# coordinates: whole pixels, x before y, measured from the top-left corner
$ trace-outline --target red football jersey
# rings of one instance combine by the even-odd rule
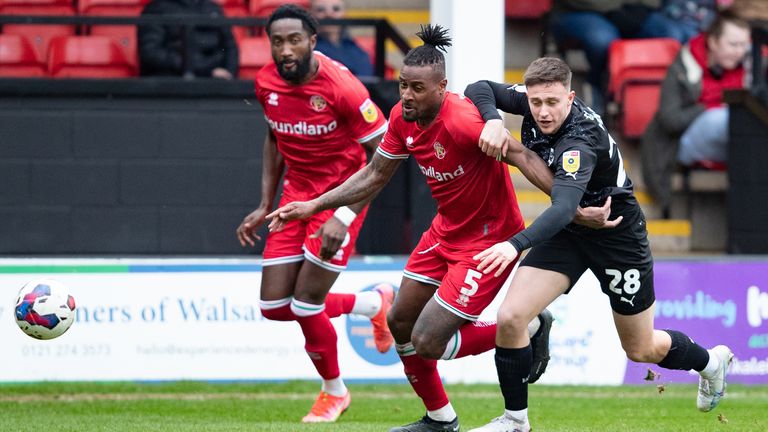
[[[426,179],[432,194],[438,205],[438,213],[432,223],[431,229],[449,245],[456,246],[471,244],[491,244],[506,240],[524,228],[524,222],[520,212],[507,166],[484,154],[477,144],[485,123],[472,102],[462,96],[448,92],[436,118],[426,129],[420,128],[416,122],[406,122],[402,117],[402,104],[398,103],[391,111],[389,128],[377,152],[390,159],[406,159],[412,153]]]
[[[382,112],[370,99],[367,89],[347,68],[318,52],[313,52],[319,63],[318,73],[312,81],[298,86],[287,83],[278,74],[276,65],[272,62],[263,67],[257,74],[255,80],[257,98],[262,105],[268,126],[276,137],[278,150],[283,156],[286,166],[283,194],[295,200],[306,200],[314,198],[339,185],[365,165],[366,159],[364,148],[359,144],[385,131],[388,124]]]

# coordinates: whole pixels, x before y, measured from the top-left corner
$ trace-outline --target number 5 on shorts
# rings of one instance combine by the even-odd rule
[[[465,278],[464,283],[470,287],[461,287],[460,292],[459,301],[463,304],[468,303],[470,295],[471,296],[478,292],[479,287],[476,279],[480,279],[483,275],[482,273],[472,269],[468,269]]]

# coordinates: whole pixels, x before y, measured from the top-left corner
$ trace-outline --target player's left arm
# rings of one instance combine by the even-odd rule
[[[519,141],[513,137],[507,131],[507,151],[503,159],[506,163],[518,167],[526,178],[538,188],[550,196],[554,177],[552,173],[541,157],[534,152],[527,148]]]

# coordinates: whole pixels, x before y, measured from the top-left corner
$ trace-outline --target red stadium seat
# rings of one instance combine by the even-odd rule
[[[245,1],[243,0],[213,0],[221,6],[226,17],[234,18],[245,17],[249,16]],[[250,36],[250,29],[246,26],[234,26],[232,30],[235,38],[239,41],[244,38]]]
[[[150,0],[79,0],[77,4],[78,13],[82,15],[105,16],[138,16],[149,1]]]
[[[637,83],[626,86],[624,90],[623,107],[621,115],[621,130],[624,137],[632,139],[637,139],[641,137],[657,110],[660,96],[660,84],[656,83]]]
[[[505,17],[512,19],[536,19],[540,18],[548,13],[552,6],[552,0],[505,0]]]
[[[48,24],[4,24],[2,33],[22,35],[31,43],[39,63],[46,62],[50,42],[53,37],[75,35],[76,25]],[[0,15],[33,15],[72,16],[76,12],[69,1],[62,5],[60,0],[23,0],[30,2],[26,4],[16,3],[20,0],[0,0]],[[50,2],[54,1],[59,3],[42,3],[46,1]]]
[[[614,41],[609,48],[609,92],[614,96],[614,100],[621,101],[622,95],[621,88],[629,81],[637,80],[648,81],[662,81],[669,66],[673,61],[680,48],[680,44],[677,40],[669,38],[653,38],[651,39],[623,39]]]
[[[34,50],[30,42],[20,35],[4,34],[0,34],[0,77],[40,77],[46,75],[44,64],[39,63]]]
[[[636,139],[641,137],[657,109],[660,95],[660,87],[669,66],[674,61],[681,44],[675,39],[664,38],[646,39],[618,40],[612,43],[609,49],[609,93],[619,106],[618,122],[621,129],[621,133],[625,138]]]
[[[94,16],[125,16],[132,17],[139,16],[149,0],[80,0],[78,3],[78,10],[81,15]],[[137,45],[137,38],[136,27],[132,25],[113,25],[106,24],[91,26],[85,30],[87,34],[97,36],[105,36],[113,38],[122,48],[125,52],[127,57],[136,68],[138,66]]]
[[[278,7],[284,4],[292,3],[309,10],[310,0],[251,0],[249,4],[249,9],[250,15],[254,16],[267,17]]]
[[[240,58],[239,78],[246,79],[253,79],[258,71],[265,65],[272,61],[269,39],[266,37],[251,37],[241,39],[238,43],[239,46]]]
[[[136,76],[136,69],[126,56],[124,51],[112,38],[103,36],[70,36],[68,37],[57,37],[51,43],[48,64],[48,71],[51,76],[58,77],[108,78],[119,78]]]

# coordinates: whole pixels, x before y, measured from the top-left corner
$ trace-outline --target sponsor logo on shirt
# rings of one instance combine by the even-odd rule
[[[563,168],[566,172],[566,176],[572,176],[575,180],[576,176],[576,172],[579,170],[580,164],[580,151],[576,150],[572,151],[568,151],[563,153],[562,164]]]
[[[374,123],[378,118],[378,112],[375,106],[371,100],[367,98],[360,106],[359,109],[364,118],[366,122],[370,123]]]
[[[278,94],[274,92],[273,92],[269,94],[268,99],[268,103],[269,105],[278,106]]]
[[[322,96],[318,95],[314,95],[310,97],[310,105],[313,110],[317,112],[321,112],[322,111],[327,107],[327,103],[326,101]]]
[[[433,145],[436,157],[439,159],[443,159],[446,155],[446,151],[443,145],[439,142],[435,142]]]
[[[333,131],[337,128],[337,124],[336,120],[333,120],[327,124],[310,124],[304,121],[300,121],[295,123],[283,122],[277,122],[265,116],[270,128],[276,132],[293,135],[300,135],[315,136],[327,134]]]
[[[440,182],[452,180],[464,174],[463,168],[460,164],[455,171],[451,172],[437,172],[433,166],[426,167],[422,166],[419,163],[419,167],[422,173],[426,176],[434,179]]]

